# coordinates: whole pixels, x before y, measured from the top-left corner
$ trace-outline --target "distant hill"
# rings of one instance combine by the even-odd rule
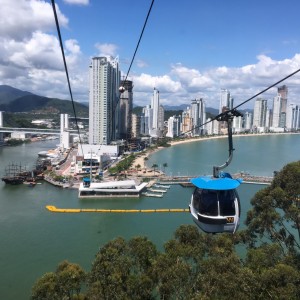
[[[72,102],[68,100],[63,100],[54,98],[50,98],[36,95],[29,92],[19,90],[15,88],[5,85],[0,85],[0,111],[11,112],[19,112],[47,114],[53,114],[65,113],[74,116]],[[88,107],[85,105],[78,102],[74,102],[75,109],[77,117],[88,117]]]
[[[14,100],[21,97],[28,95],[32,95],[32,93],[25,91],[20,90],[7,85],[0,85],[0,104],[5,104],[9,103]]]

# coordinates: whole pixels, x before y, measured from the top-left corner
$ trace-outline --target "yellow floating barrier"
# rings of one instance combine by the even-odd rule
[[[139,209],[141,210],[135,209],[127,209],[129,210],[123,209],[83,209],[62,208],[57,208],[54,206],[49,205],[45,207],[48,211],[56,213],[89,213],[93,212],[100,213],[170,213],[168,212],[174,213],[185,212],[189,212],[189,209]]]

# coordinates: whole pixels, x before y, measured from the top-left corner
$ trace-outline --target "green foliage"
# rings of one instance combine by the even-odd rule
[[[112,174],[113,174],[128,170],[132,165],[135,159],[135,156],[132,154],[128,156],[124,158],[124,159],[117,163],[117,165],[108,169],[109,173]]]
[[[247,232],[247,237],[251,246],[254,246],[258,239],[267,239],[279,245],[284,252],[295,251],[299,252],[300,248],[300,161],[286,165],[280,172],[278,172],[270,186],[258,192],[251,201],[253,207],[248,213],[246,223],[248,225]]]
[[[117,238],[100,249],[93,264],[91,272],[88,281],[88,288],[87,295],[88,299],[152,299],[152,292],[154,288],[155,279],[152,276],[151,267],[152,269],[152,261],[155,257],[157,253],[155,246],[145,238],[135,238],[127,243],[123,238]]]
[[[28,139],[24,140],[16,139],[10,139],[5,143],[9,146],[15,146],[25,143],[29,143],[32,142]]]
[[[56,272],[47,273],[38,280],[35,284],[32,289],[32,299],[35,300],[47,299],[51,300],[62,299],[80,299],[80,294],[81,288],[85,280],[85,273],[79,265],[63,261],[57,268]]]

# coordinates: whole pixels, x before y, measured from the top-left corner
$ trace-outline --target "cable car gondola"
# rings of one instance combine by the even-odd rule
[[[204,176],[192,179],[191,178],[191,183],[196,187],[191,198],[191,202],[189,208],[194,221],[199,228],[205,232],[210,233],[219,233],[226,232],[235,233],[239,225],[241,207],[239,197],[236,189],[241,183],[243,179],[233,179],[229,173],[221,172],[220,171],[229,165],[232,159],[233,154],[232,131],[232,121],[234,116],[240,116],[242,115],[238,112],[234,110],[223,113],[219,116],[218,121],[226,121],[228,128],[229,156],[227,160],[223,165],[213,167],[213,177]]]

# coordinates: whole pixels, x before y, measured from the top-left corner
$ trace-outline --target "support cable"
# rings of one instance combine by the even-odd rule
[[[78,123],[75,106],[73,98],[69,76],[66,60],[63,46],[62,39],[61,35],[60,28],[56,11],[55,2],[55,0],[51,0],[54,15],[57,31],[57,33],[59,38],[60,46],[64,64],[64,67],[67,79],[70,96],[75,119],[76,127],[78,134],[79,138],[79,142],[81,147],[82,154],[83,154],[83,150],[80,132],[79,129]]]
[[[230,113],[236,114],[237,108],[238,108],[250,101],[269,90],[279,84],[293,76],[300,72],[300,68],[286,76],[273,84],[244,101],[238,105],[231,109],[221,113],[216,116],[209,121],[203,123],[197,126],[192,129],[180,134],[180,135],[184,135],[187,133],[191,132],[195,129],[199,128],[215,120],[221,121],[224,116]]]

